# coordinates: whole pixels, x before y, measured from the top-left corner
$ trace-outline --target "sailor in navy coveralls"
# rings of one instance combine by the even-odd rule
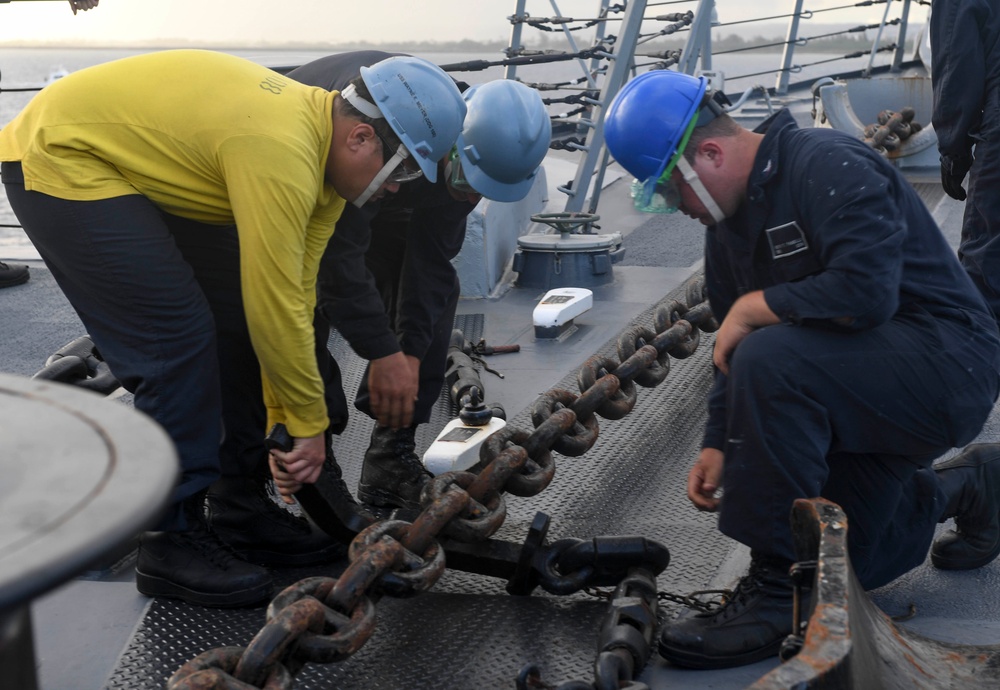
[[[719,512],[719,530],[751,548],[751,567],[723,608],[670,623],[659,637],[660,654],[677,665],[713,669],[749,663],[774,655],[791,629],[792,585],[787,571],[795,559],[789,517],[794,499],[822,496],[840,505],[847,515],[850,560],[863,587],[879,587],[925,561],[937,522],[956,516],[958,528],[938,540],[931,552],[935,566],[971,569],[993,560],[1000,548],[1000,449],[977,445],[932,470],[935,458],[976,438],[998,395],[1000,340],[992,314],[914,190],[890,163],[864,143],[832,129],[799,129],[788,111],[778,112],[751,133],[726,116],[700,79],[664,70],[641,75],[625,87],[608,114],[608,145],[617,160],[645,183],[647,205],[672,203],[707,226],[705,264],[707,295],[720,326],[715,345],[716,372],[703,448],[688,478],[688,496],[698,509]]]
[[[942,185],[946,193],[965,204],[962,233],[959,255],[962,263],[997,315],[1000,315],[1000,196],[997,192],[1000,187],[1000,9],[994,0],[935,0],[930,17],[930,44],[932,51],[932,80],[934,92],[934,108],[932,118],[940,155]],[[962,185],[968,175],[968,196]]]

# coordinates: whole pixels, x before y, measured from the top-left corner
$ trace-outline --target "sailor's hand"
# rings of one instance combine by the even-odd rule
[[[747,335],[758,328],[779,323],[780,319],[769,309],[761,290],[744,294],[733,304],[723,321],[716,335],[713,359],[716,366],[725,374],[729,375],[729,363],[735,349]]]
[[[687,485],[687,496],[698,510],[709,512],[716,512],[720,504],[720,498],[716,496],[721,484],[722,478],[724,456],[721,450],[710,448],[704,448],[689,473]]]
[[[280,496],[285,503],[290,505],[295,503],[293,496],[302,487],[302,483],[298,481],[290,474],[285,471],[277,461],[273,455],[269,455],[268,459],[271,473]]]
[[[312,437],[298,437],[294,439],[292,451],[285,452],[275,449],[270,450],[269,463],[278,488],[283,498],[288,497],[298,489],[293,483],[315,483],[319,476],[326,457],[326,444],[325,437],[323,433]]]
[[[971,155],[967,156],[951,157],[943,154],[940,158],[941,166],[941,178],[943,190],[951,197],[959,201],[966,201],[967,195],[962,184],[974,160]]]
[[[371,410],[380,426],[392,428],[403,428],[412,425],[414,406],[419,388],[419,359],[399,352],[382,358],[371,360],[368,382]]]

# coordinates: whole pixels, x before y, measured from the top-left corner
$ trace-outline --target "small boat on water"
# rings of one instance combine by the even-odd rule
[[[638,662],[616,679],[633,688],[986,687],[998,680],[988,666],[1000,637],[1000,564],[949,574],[924,565],[882,589],[860,593],[845,576],[839,596],[820,612],[841,615],[842,630],[818,616],[805,632],[806,645],[832,642],[809,658],[827,663],[812,680],[785,675],[779,658],[737,669],[692,672],[670,667],[648,646],[650,632],[684,608],[707,605],[692,592],[727,589],[746,568],[748,552],[716,531],[714,517],[694,512],[684,496],[685,477],[701,440],[711,369],[711,329],[706,325],[697,347],[679,348],[664,383],[640,390],[635,407],[620,419],[600,419],[600,439],[580,457],[557,453],[556,477],[546,490],[531,497],[507,496],[504,525],[482,546],[448,550],[448,569],[434,587],[414,598],[381,598],[375,632],[362,646],[330,663],[308,663],[293,679],[297,688],[374,688],[615,687],[598,667],[598,652],[617,647],[632,650]],[[554,389],[576,390],[578,374],[592,355],[619,357],[622,335],[643,327],[661,331],[701,303],[702,226],[684,217],[640,215],[629,202],[630,177],[608,157],[603,141],[603,108],[630,78],[652,67],[704,74],[730,98],[732,115],[749,127],[783,106],[804,126],[836,127],[863,137],[882,112],[911,108],[921,131],[884,151],[918,190],[954,247],[959,241],[962,206],[941,191],[930,109],[929,53],[910,16],[919,2],[871,2],[872,20],[859,32],[872,38],[865,52],[834,55],[823,65],[798,64],[803,47],[820,40],[808,31],[815,13],[801,0],[770,9],[757,21],[787,23],[786,40],[759,49],[774,56],[774,66],[759,74],[725,74],[713,48],[738,2],[543,2],[516,0],[510,20],[510,45],[503,58],[445,67],[456,76],[491,65],[540,90],[551,111],[557,137],[533,192],[517,205],[483,202],[470,218],[465,247],[457,260],[464,293],[455,324],[469,342],[518,347],[519,352],[483,358],[478,373],[485,401],[505,408],[508,426],[531,430],[536,400]],[[11,623],[0,658],[0,686],[36,667],[42,689],[159,688],[184,664],[207,651],[248,645],[266,623],[265,609],[213,610],[137,595],[131,570],[133,544],[126,542],[58,589],[0,614],[0,622]],[[36,373],[54,351],[83,335],[82,327],[42,264],[32,260],[30,282],[0,292],[0,322],[6,335],[2,372],[26,377]],[[612,550],[598,587],[559,585],[556,544],[582,551]],[[560,323],[554,338],[536,328],[532,314],[547,291],[580,287],[592,293],[591,306]],[[372,422],[361,416],[335,443],[349,486],[355,486]],[[651,585],[618,591],[623,561],[643,559],[647,551],[658,553]],[[457,412],[445,393],[418,437],[418,449],[425,451]],[[346,389],[357,387],[364,364],[335,333],[329,344],[343,370]],[[533,67],[555,60],[579,64],[580,77],[554,85],[533,77]],[[347,560],[330,568],[288,569],[275,573],[283,587],[314,577],[340,577]],[[531,30],[565,36],[564,51],[523,49]],[[992,415],[979,440],[1000,441],[996,414]],[[647,543],[621,540],[631,534],[669,549],[668,559]],[[683,37],[683,48],[658,48],[658,39]],[[17,569],[0,552],[0,574]],[[870,675],[843,673],[851,665]]]
[[[58,80],[68,75],[69,71],[63,67],[60,66],[51,70],[49,74],[46,78],[44,84],[47,85],[53,83]]]

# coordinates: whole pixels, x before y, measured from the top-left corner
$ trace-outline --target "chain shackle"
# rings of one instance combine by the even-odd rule
[[[599,430],[597,417],[592,413],[585,418],[577,414],[573,425],[554,441],[552,449],[566,456],[573,457],[581,456],[593,446],[598,437]],[[552,417],[557,411],[568,408],[572,409],[579,396],[563,389],[550,389],[536,400],[531,411],[532,423],[539,428],[544,422]]]
[[[624,365],[640,349],[652,343],[656,334],[650,329],[636,325],[624,331],[617,341],[617,350],[619,358]],[[637,371],[633,379],[636,384],[648,388],[656,387],[668,376],[670,369],[670,361],[669,352],[656,352],[655,360],[642,369]],[[621,378],[620,371],[615,372]]]
[[[280,663],[273,664],[262,686],[253,686],[236,679],[233,675],[245,648],[232,646],[211,649],[198,655],[181,666],[168,680],[166,686],[167,690],[202,690],[206,688],[218,688],[228,690],[251,690],[258,687],[264,690],[292,690],[294,681],[292,674]]]
[[[415,524],[397,520],[385,520],[374,524],[359,533],[349,546],[349,557],[352,561],[360,557],[361,551],[384,539],[393,539],[402,545],[401,568],[383,573],[377,584],[379,591],[394,598],[406,598],[428,589],[439,580],[446,567],[444,551],[437,541],[431,540],[421,549],[419,554],[406,547],[405,542]]]
[[[637,398],[636,390],[632,381],[619,380],[619,390],[608,397],[606,401],[597,408],[596,413],[607,419],[616,420],[623,418],[634,408]],[[581,392],[585,392],[596,384],[599,379],[609,376],[620,365],[613,358],[596,355],[587,360],[579,370],[577,380]]]
[[[584,589],[591,579],[596,568],[592,565],[582,565],[574,570],[564,573],[560,569],[560,560],[565,552],[581,543],[581,539],[566,538],[552,544],[539,568],[541,575],[539,584],[549,593],[559,595],[568,595]]]
[[[538,451],[534,459],[529,453],[525,462],[518,472],[508,477],[503,488],[507,492],[520,497],[527,497],[536,495],[545,489],[552,481],[555,471],[555,463],[550,450]],[[487,466],[510,447],[521,447],[528,452],[524,447],[532,436],[528,432],[508,425],[488,437],[480,451],[481,464],[485,463]]]

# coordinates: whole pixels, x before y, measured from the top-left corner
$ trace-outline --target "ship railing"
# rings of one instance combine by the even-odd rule
[[[461,71],[502,65],[504,78],[520,80],[543,93],[543,101],[549,106],[555,133],[552,149],[580,152],[574,179],[556,188],[567,197],[563,211],[596,213],[608,165],[612,162],[604,144],[603,127],[606,108],[628,80],[647,69],[670,69],[705,76],[713,88],[725,90],[726,74],[713,69],[713,56],[748,51],[782,51],[773,68],[729,77],[731,83],[771,75],[775,82],[769,87],[757,82],[729,97],[745,102],[753,93],[761,93],[769,112],[777,100],[807,84],[807,80],[792,82],[793,76],[802,74],[808,68],[832,63],[869,58],[858,76],[903,69],[908,26],[912,4],[928,5],[930,0],[866,0],[834,7],[810,9],[806,0],[791,0],[787,11],[732,21],[720,21],[719,4],[714,0],[668,0],[664,2],[598,0],[596,11],[590,16],[565,16],[556,0],[529,5],[529,0],[516,0],[508,45],[503,60],[443,65],[447,71]],[[713,47],[713,35],[726,27],[788,19],[786,35],[783,41],[731,45],[731,40],[718,39]],[[872,22],[835,31],[811,34],[804,30],[808,21],[820,15],[827,17],[864,7],[882,8]],[[530,66],[562,60],[577,62],[580,76],[556,83],[529,80]],[[804,64],[795,62],[796,48],[819,46],[829,52],[832,42],[851,38],[845,45],[856,49]],[[563,36],[566,50],[525,48],[531,30]],[[889,63],[876,65],[877,56],[889,55]],[[534,14],[539,7],[553,16]],[[557,112],[551,112],[560,105],[568,106]]]

